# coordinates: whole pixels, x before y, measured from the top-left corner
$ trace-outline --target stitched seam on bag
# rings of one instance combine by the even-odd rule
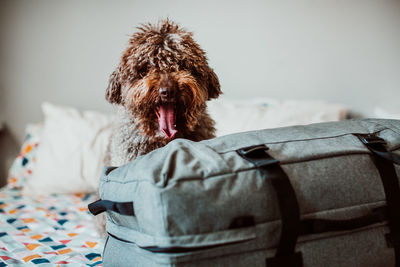
[[[176,183],[185,181],[196,180],[204,180],[209,179],[218,178],[221,176],[234,175],[238,173],[245,172],[251,170],[259,170],[259,168],[257,167],[251,167],[243,169],[233,172],[219,173],[211,176],[205,177],[193,177],[183,178],[173,182]],[[363,152],[358,152],[342,154],[338,154],[327,156],[316,158],[303,159],[296,161],[285,162],[281,163],[281,167],[282,166],[298,163],[307,162],[315,160],[319,160],[324,159],[339,157],[351,155],[370,155],[372,154],[367,151]],[[127,184],[137,182],[147,182],[159,188],[164,188],[166,187],[161,187],[152,181],[144,179],[136,179],[132,180],[125,181],[117,180],[109,180],[105,182],[110,183]],[[168,185],[174,184],[172,183],[168,183]]]
[[[167,218],[166,213],[167,215],[166,209],[166,205],[164,205],[164,202],[162,197],[163,195],[161,192],[159,195],[158,193],[160,202],[162,209],[161,208],[162,215],[162,219],[161,219],[163,227],[162,229],[163,229],[168,232],[167,223],[168,225]]]
[[[384,129],[380,131],[377,132],[380,132],[385,130],[389,130],[393,132],[398,135],[400,135],[400,132],[396,131],[391,128],[387,128],[387,127],[378,122],[373,123],[380,126],[385,128]],[[392,151],[396,150],[400,148],[400,144],[398,145],[393,147],[390,151]],[[391,123],[389,123],[393,126],[392,127],[400,131],[400,128],[396,128],[398,127],[396,126]]]
[[[387,221],[384,222],[376,223],[362,227],[354,229],[341,231],[334,231],[317,234],[299,236],[298,240],[297,245],[306,244],[306,243],[320,240],[325,239],[333,238],[346,235],[358,233],[356,232],[362,232],[368,230],[374,229],[376,228],[387,227]]]
[[[387,128],[389,127],[383,125],[379,122],[374,122],[374,124],[375,124],[390,130],[394,132],[399,135],[400,135],[400,132],[395,131],[391,128]],[[400,128],[399,128],[391,123],[389,123],[393,126],[392,127],[398,130],[400,130]]]
[[[390,150],[389,151],[391,152],[396,150],[400,148],[400,144],[399,144],[395,146]],[[389,130],[396,134],[396,135],[400,135],[400,133],[397,133],[399,132],[392,130],[394,129],[388,128],[384,130]]]
[[[263,144],[266,145],[285,144],[285,143],[300,142],[318,140],[330,139],[334,138],[347,136],[351,136],[358,133],[345,133],[347,134],[335,135],[336,136],[318,137],[314,138],[302,139],[290,140],[273,142],[265,143],[261,143],[257,145],[259,145]],[[225,154],[230,152],[234,152],[238,149],[242,148],[243,147],[239,147],[239,148],[227,150],[227,151],[220,152],[216,151],[217,153],[221,154]],[[388,129],[391,129],[389,128],[385,128],[369,134],[376,134]],[[253,144],[256,145],[258,144]]]
[[[234,172],[221,173],[214,175],[202,178],[198,178],[194,177],[190,178],[185,178],[178,180],[173,183],[169,183],[168,185],[172,185],[172,184],[185,181],[196,180],[203,180],[216,178],[220,178],[220,176],[224,176],[233,175],[244,172],[252,170],[258,170],[261,168],[256,167],[252,167],[250,168],[242,169],[238,171]],[[356,152],[352,153],[340,154],[333,155],[316,158],[303,159],[296,161],[285,162],[280,164],[282,166],[299,163],[307,162],[317,160],[332,158],[345,156],[352,155],[370,155],[372,154],[367,151],[364,152]]]
[[[145,237],[154,240],[155,238],[158,243],[163,242],[157,239],[168,239],[173,242],[180,241],[174,239],[193,239],[199,237],[205,236],[214,235],[221,233],[232,236],[232,234],[237,235],[245,230],[249,232],[245,237],[241,237],[240,239],[236,238],[228,242],[235,242],[244,240],[248,240],[255,239],[257,236],[256,230],[255,232],[256,225],[239,229],[220,229],[213,232],[207,232],[195,234],[180,235],[168,236],[155,236],[144,231],[140,231],[129,227],[125,225],[122,225],[115,222],[111,222],[114,226],[111,227],[117,227],[120,229],[136,232]],[[278,221],[274,220],[273,221],[263,222],[259,224],[261,224]],[[113,233],[111,228],[111,233]],[[128,242],[133,242],[132,240]]]
[[[310,217],[315,216],[321,213],[328,212],[340,212],[341,210],[352,209],[358,207],[366,206],[366,207],[374,205],[378,205],[378,204],[382,205],[386,203],[386,201],[384,200],[377,200],[379,201],[371,202],[367,202],[355,204],[351,206],[341,207],[337,207],[329,209],[325,209],[320,211],[311,212],[309,213],[301,214],[302,217]]]
[[[210,260],[218,258],[222,256],[235,255],[239,255],[245,253],[259,251],[265,251],[265,247],[259,248],[249,249],[245,247],[239,250],[231,251],[228,253],[222,253],[221,255],[217,255],[210,257],[206,254],[202,253],[203,256],[200,258],[193,259],[193,255],[189,255],[186,253],[182,255],[180,254],[175,254],[171,258],[168,253],[165,254],[161,253],[157,253],[151,252],[141,248],[135,243],[126,243],[132,246],[141,249],[141,255],[151,261],[158,264],[167,264],[171,267],[178,266],[183,263],[192,263],[195,261]],[[244,245],[242,244],[253,240],[245,240],[239,244],[233,243],[220,244],[217,248],[223,248],[226,246]],[[122,242],[119,239],[113,238],[115,241]],[[209,251],[208,249],[203,251],[197,251],[200,252]],[[195,254],[198,255],[200,254]]]
[[[165,253],[168,255],[174,255],[172,256],[162,258],[157,256],[166,256],[160,253],[156,253],[148,252],[152,254],[143,255],[152,261],[161,264],[174,264],[167,266],[172,267],[181,266],[181,264],[196,263],[206,260],[209,261],[215,259],[219,259],[222,257],[224,257],[260,251],[265,251],[265,247],[248,249],[248,248],[243,246],[243,242],[244,243],[252,241],[253,240],[243,240],[245,241],[231,243],[221,244],[212,249],[223,249],[230,246],[242,246],[240,249],[235,248],[235,251],[223,252],[218,254],[211,257],[207,255],[206,251],[211,251],[208,248],[203,250],[197,251],[192,251],[197,253],[195,254],[195,258],[193,258],[193,255],[189,255],[186,253],[182,255],[171,253]]]

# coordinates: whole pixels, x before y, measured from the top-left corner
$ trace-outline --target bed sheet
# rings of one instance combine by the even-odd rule
[[[54,195],[32,199],[21,194],[21,190],[15,188],[5,187],[0,190],[0,266],[25,266],[29,264],[44,266],[102,266],[101,254],[104,243],[97,232],[93,220],[93,216],[87,211],[87,204],[95,200],[95,194]]]

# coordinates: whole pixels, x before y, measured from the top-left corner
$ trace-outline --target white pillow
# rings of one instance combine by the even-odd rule
[[[322,101],[296,101],[292,100],[282,101],[271,99],[258,98],[250,100],[236,100],[220,99],[212,101],[208,103],[208,109],[211,116],[216,122],[217,136],[246,131],[280,127],[295,125],[302,125],[321,122],[334,121],[345,119],[348,114],[348,109],[341,105],[333,104],[329,104]]]
[[[37,162],[33,170],[32,177],[29,179],[24,187],[24,193],[30,195],[36,195],[56,193],[69,193],[92,192],[97,190],[99,177],[103,166],[103,160],[111,134],[112,124],[112,117],[108,116],[92,111],[78,112],[75,108],[58,106],[48,103],[42,103],[42,110],[45,117],[41,141],[38,148],[37,155]]]
[[[375,118],[388,119],[395,119],[400,120],[400,111],[396,112],[393,113],[386,110],[382,108],[378,107],[377,106],[374,110],[374,116]]]

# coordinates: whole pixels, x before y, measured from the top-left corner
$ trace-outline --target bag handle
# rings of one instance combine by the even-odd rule
[[[107,211],[111,211],[116,212],[122,215],[124,215],[135,216],[133,204],[133,202],[116,202],[108,200],[104,200],[100,199],[88,205],[89,212],[90,211],[95,216],[102,213],[103,212]]]

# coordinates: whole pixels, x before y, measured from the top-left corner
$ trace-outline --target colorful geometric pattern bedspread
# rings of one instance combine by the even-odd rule
[[[25,266],[29,264],[37,264],[41,266],[102,266],[101,254],[104,243],[96,231],[92,216],[87,210],[87,204],[95,200],[95,196],[91,194],[59,195],[47,196],[34,200],[22,195],[19,189],[5,187],[0,190],[0,266]]]

